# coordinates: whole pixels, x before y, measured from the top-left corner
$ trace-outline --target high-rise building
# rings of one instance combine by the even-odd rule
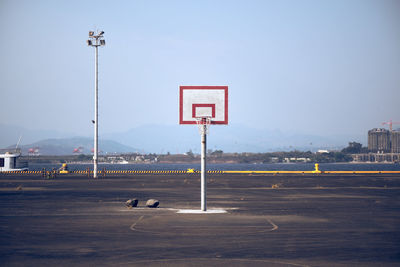
[[[383,128],[375,128],[369,131],[368,132],[368,149],[370,152],[379,153],[389,153],[391,152],[391,148],[390,131]]]
[[[396,153],[400,153],[400,130],[396,130],[391,132],[391,143],[392,149],[391,147],[391,152]]]

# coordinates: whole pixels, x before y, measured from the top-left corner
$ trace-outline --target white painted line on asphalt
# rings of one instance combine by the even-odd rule
[[[273,226],[272,230],[271,228],[270,231],[274,231],[278,229],[279,227],[269,219],[266,220]]]
[[[135,231],[135,228],[134,228],[137,224],[138,223],[144,218],[144,215],[142,215],[139,219],[130,226],[130,229],[133,231]]]

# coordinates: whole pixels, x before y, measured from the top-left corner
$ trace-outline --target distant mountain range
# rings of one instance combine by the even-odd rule
[[[271,130],[251,128],[241,125],[232,124],[228,126],[211,126],[209,135],[207,137],[207,148],[214,150],[222,150],[225,152],[262,152],[300,150],[305,151],[316,151],[319,149],[330,149],[328,150],[340,149],[347,146],[348,142],[355,141],[363,144],[368,134],[358,136],[342,135],[323,136],[294,133],[285,133],[279,130]],[[141,148],[145,151],[157,153],[183,153],[191,150],[195,153],[200,153],[200,136],[196,125],[144,125],[122,133],[104,134],[103,137],[107,139],[114,140],[129,146]]]
[[[40,141],[40,140],[52,138],[70,138],[77,135],[73,133],[67,133],[54,130],[34,130],[14,125],[6,124],[0,124],[0,148],[4,148],[9,146],[18,142],[20,135],[21,137],[21,144],[28,144]]]
[[[226,152],[262,152],[298,150],[305,151],[316,151],[320,149],[334,150],[344,148],[351,140],[365,144],[367,133],[358,136],[342,135],[323,136],[294,133],[285,133],[279,130],[271,130],[251,128],[241,125],[232,124],[227,126],[211,126],[207,141],[207,148],[213,150],[222,150]],[[127,153],[131,152],[152,153],[169,153],[173,154],[184,153],[190,150],[195,153],[200,153],[200,136],[196,125],[144,125],[125,132],[110,133],[100,134],[99,143],[99,149],[104,153]],[[90,154],[93,147],[93,138],[87,137],[73,137],[71,133],[66,133],[51,131],[30,130],[15,126],[0,124],[0,147],[8,147],[18,141],[19,135],[23,135],[21,147],[24,153],[28,153],[28,149],[38,147],[41,155],[54,155],[71,154],[78,147],[81,153]]]

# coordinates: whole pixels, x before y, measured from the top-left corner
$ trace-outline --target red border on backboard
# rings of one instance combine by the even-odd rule
[[[212,116],[210,117],[215,118],[215,104],[192,104],[192,118],[196,118],[196,108],[199,107],[210,107],[212,110]]]
[[[196,90],[202,90],[219,89],[223,89],[225,93],[225,104],[224,102],[225,110],[225,114],[224,121],[211,121],[211,124],[222,124],[220,125],[228,124],[228,86],[180,86],[179,103],[179,124],[196,124],[196,121],[184,121],[183,118],[183,92],[185,89]],[[198,105],[200,104],[195,104]]]

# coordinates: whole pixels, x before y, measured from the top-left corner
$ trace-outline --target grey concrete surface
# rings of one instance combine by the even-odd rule
[[[93,180],[83,176],[61,175],[53,179],[44,179],[38,176],[22,176],[0,175],[0,266],[7,266],[332,266],[400,266],[400,177],[396,175],[293,175],[208,175],[208,209],[225,209],[228,213],[208,214],[194,214],[176,213],[180,209],[200,209],[200,175],[178,175],[156,175],[110,176]],[[155,209],[145,208],[146,200],[151,198],[160,199],[160,206]],[[126,208],[125,201],[133,198],[139,198],[138,208]]]

